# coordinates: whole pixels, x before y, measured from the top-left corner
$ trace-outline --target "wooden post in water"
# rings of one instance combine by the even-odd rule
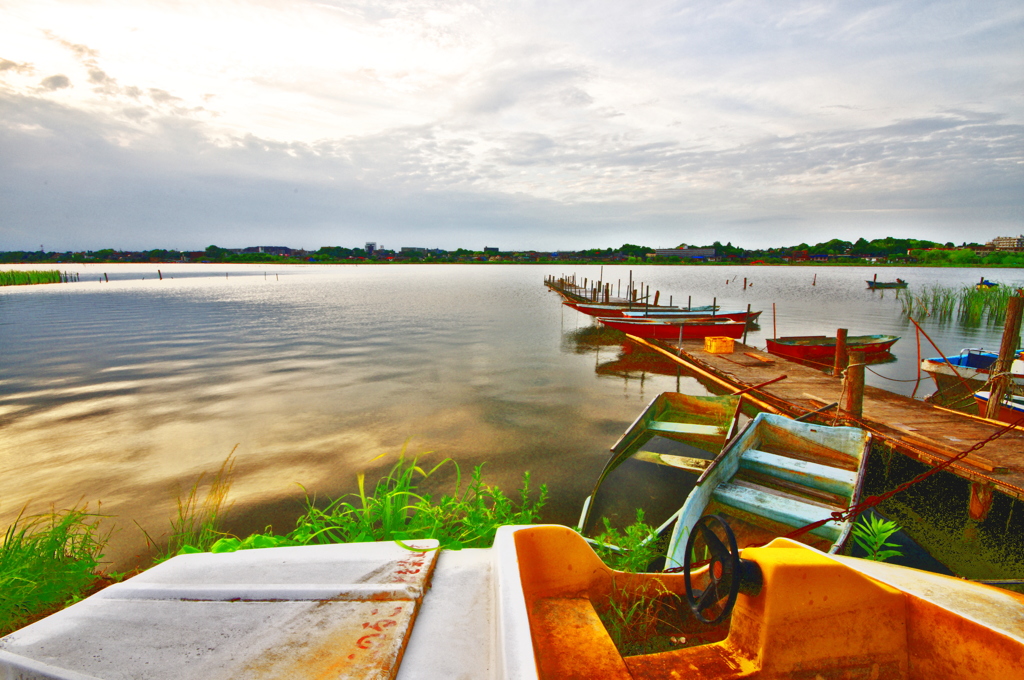
[[[776,323],[776,303],[773,302],[772,306],[773,314],[773,338],[778,338]]]
[[[104,273],[104,278],[105,282],[109,282],[109,279],[107,273]]]
[[[158,272],[159,280],[163,281],[162,280],[162,274],[161,270],[158,269]]]
[[[1003,335],[998,358],[992,368],[992,385],[986,411],[986,418],[998,420],[998,415],[1010,381],[1009,373],[1015,353],[1020,344],[1020,336],[1022,317],[1024,310],[1024,296],[1019,294],[1009,298]]]
[[[692,296],[688,296],[687,312],[692,310]]]
[[[654,306],[658,306],[659,301],[660,297],[660,291],[656,291],[654,301]]]
[[[812,282],[812,286],[816,286],[816,274],[815,272]]]
[[[837,377],[841,376],[842,372],[846,367],[848,363],[847,349],[846,338],[847,340],[848,329],[840,328],[837,332],[836,350],[833,369],[833,376]]]
[[[744,277],[743,290],[746,290],[747,286],[747,277]]]
[[[716,314],[717,310],[717,297],[713,298],[712,310],[712,314],[713,318]]]
[[[863,410],[863,406],[865,367],[865,352],[851,352],[849,365],[846,369],[843,394],[845,398],[844,410],[856,418],[861,418]]]
[[[744,320],[744,331],[743,335],[742,344],[746,345],[747,335],[747,331],[750,323],[749,318],[751,310],[751,305],[752,304],[748,303],[747,310],[747,315]]]

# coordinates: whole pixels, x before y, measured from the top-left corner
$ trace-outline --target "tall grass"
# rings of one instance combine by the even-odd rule
[[[55,270],[39,271],[30,270],[26,271],[0,271],[0,286],[23,285],[53,283],[60,283],[62,280],[60,271]]]
[[[155,560],[159,562],[181,553],[200,552],[209,551],[216,542],[225,536],[221,526],[227,496],[231,486],[234,466],[236,445],[211,480],[204,496],[200,499],[199,491],[205,478],[205,472],[198,477],[183,499],[180,492],[177,499],[177,516],[171,520],[171,532],[165,549]],[[151,543],[155,542],[146,534]]]
[[[420,456],[407,458],[404,446],[394,465],[375,484],[372,492],[367,493],[364,473],[357,474],[358,492],[318,505],[316,498],[307,496],[305,511],[297,520],[294,529],[286,534],[259,533],[243,538],[224,535],[209,518],[216,516],[208,511],[197,513],[201,519],[184,520],[197,505],[191,493],[187,502],[179,503],[179,518],[174,536],[180,538],[167,547],[169,554],[205,551],[228,552],[241,549],[318,544],[424,539],[437,539],[443,549],[490,547],[499,526],[535,523],[548,496],[547,486],[542,485],[535,499],[531,499],[529,472],[524,473],[517,501],[510,498],[499,488],[486,484],[483,479],[483,466],[476,466],[468,480],[464,480],[458,463],[446,458],[429,469],[419,464]],[[420,490],[420,485],[448,464],[455,469],[454,489],[436,498]],[[223,502],[222,496],[214,507]],[[185,530],[176,530],[184,524]]]
[[[1002,285],[995,288],[978,290],[974,286],[952,287],[935,285],[924,287],[918,292],[904,290],[898,291],[897,296],[901,303],[903,315],[918,320],[931,318],[944,322],[955,320],[967,326],[980,326],[983,322],[995,325],[1004,321],[1009,298],[1017,292],[1012,286]]]
[[[79,599],[99,577],[96,571],[110,533],[101,531],[97,525],[101,515],[88,512],[86,507],[77,508],[29,517],[20,515],[7,530],[0,545],[0,637],[11,632],[48,612]]]

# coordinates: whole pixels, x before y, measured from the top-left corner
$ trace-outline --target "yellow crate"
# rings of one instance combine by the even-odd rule
[[[704,350],[709,353],[718,354],[726,354],[734,352],[734,339],[729,337],[719,337],[706,337],[705,340]]]

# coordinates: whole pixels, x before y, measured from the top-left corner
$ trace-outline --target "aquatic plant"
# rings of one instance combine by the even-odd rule
[[[29,270],[27,271],[0,271],[0,286],[41,284],[61,282],[61,273],[56,270],[49,270],[43,271]]]
[[[866,517],[863,515],[859,517],[852,530],[852,535],[856,543],[866,551],[868,560],[884,561],[892,557],[902,556],[902,551],[891,549],[900,547],[899,544],[887,542],[889,538],[902,528],[895,522],[872,514]]]
[[[901,303],[903,315],[918,320],[929,317],[944,322],[948,322],[954,319],[967,326],[977,326],[984,322],[995,324],[1003,322],[1010,297],[1015,294],[1015,289],[1007,284],[992,288],[978,289],[974,286],[952,287],[935,285],[925,286],[916,292],[907,290],[898,291],[897,298]]]
[[[231,486],[236,445],[227,457],[211,481],[204,497],[200,501],[199,492],[205,477],[205,473],[199,475],[184,500],[179,492],[177,500],[177,516],[171,520],[171,532],[164,552],[156,558],[157,563],[178,554],[209,551],[216,542],[226,535],[221,529],[222,516],[225,510],[225,503]],[[152,543],[152,539],[146,534],[148,540]]]
[[[592,547],[605,564],[616,570],[637,573],[648,571],[648,567],[656,560],[665,556],[666,546],[655,535],[655,527],[645,523],[643,509],[637,508],[635,522],[620,531],[612,527],[607,517],[602,518],[604,530],[591,543]]]
[[[98,522],[104,515],[90,513],[85,506],[28,517],[21,514],[7,530],[0,545],[0,637],[50,612],[80,599],[100,577],[96,571],[111,532],[99,529]]]

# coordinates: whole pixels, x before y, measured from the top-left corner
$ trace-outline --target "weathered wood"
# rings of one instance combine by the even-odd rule
[[[992,386],[985,416],[990,419],[997,419],[1003,403],[1010,381],[1009,371],[1017,349],[1020,345],[1020,336],[1022,312],[1024,308],[1024,297],[1017,295],[1008,300],[1007,312],[999,355],[992,369]]]
[[[848,329],[841,328],[837,330],[837,338],[835,358],[833,372],[833,376],[840,376],[845,369],[848,363],[847,348],[846,342]]]
[[[856,418],[860,418],[863,414],[864,383],[865,375],[865,354],[861,352],[851,352],[850,361],[845,371],[844,392],[846,397],[843,409]]]
[[[799,417],[822,405],[840,401],[841,385],[835,379],[807,366],[777,356],[772,363],[753,362],[741,364],[727,361],[723,355],[714,355],[704,352],[702,342],[684,340],[681,344],[634,340],[640,344],[649,347],[723,389],[732,392],[761,383],[784,372],[789,378],[743,396],[757,407],[770,412]],[[1004,424],[968,414],[963,414],[871,386],[865,386],[862,423],[902,454],[929,465],[936,465],[994,434]],[[1024,427],[1017,427],[949,468],[950,472],[968,480],[990,485],[999,493],[1024,501]],[[815,417],[816,421],[829,424],[834,422],[836,413],[832,411]],[[756,353],[755,348],[738,344],[737,353]],[[895,428],[912,429],[913,435]]]

